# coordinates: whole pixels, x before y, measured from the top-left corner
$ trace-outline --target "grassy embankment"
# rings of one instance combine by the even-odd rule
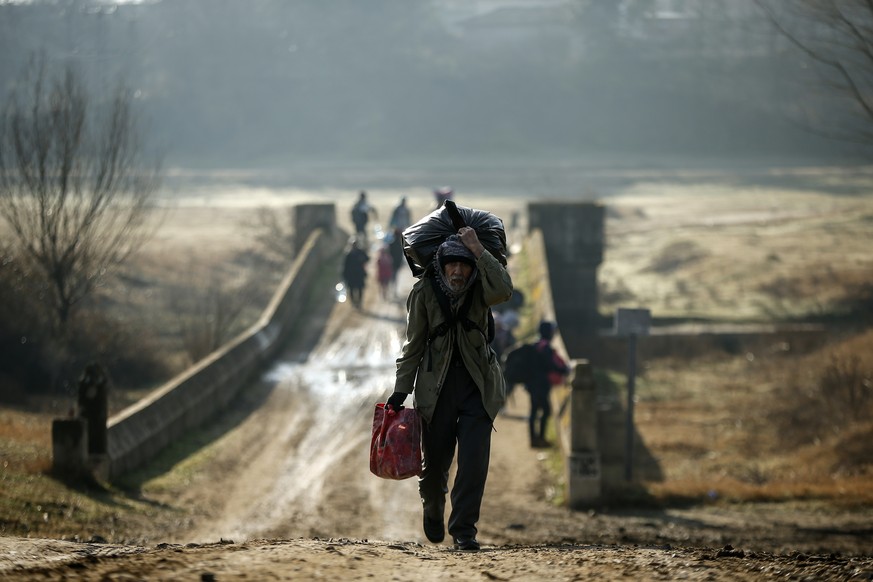
[[[873,306],[873,259],[868,251],[873,243],[873,201],[866,197],[841,197],[802,192],[739,193],[675,186],[653,195],[627,196],[608,201],[606,258],[600,271],[601,313],[612,313],[616,307],[648,307],[661,322],[764,323],[814,322],[825,329],[817,340],[804,333],[767,341],[767,336],[734,342],[701,342],[694,350],[675,353],[658,349],[659,356],[639,363],[635,422],[641,439],[664,478],[642,483],[634,498],[656,503],[707,503],[719,500],[744,501],[817,501],[850,505],[873,505]],[[621,370],[599,369],[595,376],[624,399],[626,380]],[[523,266],[515,274],[519,287],[530,289]],[[635,474],[646,475],[646,467],[639,467]],[[536,322],[527,322],[528,334]]]

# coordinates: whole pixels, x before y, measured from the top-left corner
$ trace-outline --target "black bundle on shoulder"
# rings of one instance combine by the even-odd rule
[[[436,252],[440,245],[450,236],[457,233],[460,227],[468,226],[474,229],[482,245],[505,266],[507,264],[506,237],[502,220],[491,212],[458,206],[452,201],[447,201],[443,206],[429,214],[402,232],[405,256],[414,276],[421,277],[429,270]]]

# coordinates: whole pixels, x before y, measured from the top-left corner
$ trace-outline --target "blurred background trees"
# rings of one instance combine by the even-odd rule
[[[623,163],[647,157],[715,160],[847,160],[854,155],[851,148],[801,129],[786,112],[802,107],[829,125],[844,118],[846,104],[830,94],[811,102],[806,97],[810,68],[786,39],[775,32],[754,0],[715,2],[708,0],[556,0],[493,2],[441,0],[304,1],[256,0],[251,2],[178,0],[113,5],[89,0],[0,5],[0,82],[9,79],[8,68],[29,51],[43,48],[55,59],[77,59],[93,87],[103,87],[122,70],[132,81],[157,143],[166,145],[174,166],[216,168],[284,168],[317,160],[427,163],[453,157],[475,162],[510,156],[532,162],[608,156]]]
[[[810,82],[808,99],[802,111],[804,124],[817,133],[836,139],[868,145],[873,144],[873,4],[865,0],[756,0],[774,29],[791,44],[814,71],[815,76]],[[831,100],[841,103],[844,115],[836,119],[823,118],[819,109],[822,102]]]
[[[8,95],[0,124],[0,217],[4,222],[4,293],[37,318],[16,322],[27,327],[10,335],[24,338],[10,356],[27,344],[27,338],[41,338],[47,346],[41,351],[44,358],[51,351],[55,365],[89,356],[87,339],[75,333],[77,309],[92,292],[143,243],[150,231],[151,205],[160,181],[160,166],[144,160],[131,91],[120,85],[110,92],[92,96],[74,65],[51,68],[43,57],[34,58]]]

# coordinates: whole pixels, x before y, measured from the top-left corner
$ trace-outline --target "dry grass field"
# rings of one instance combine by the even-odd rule
[[[602,313],[610,313],[617,307],[648,306],[656,318],[677,320],[702,319],[730,322],[798,321],[810,318],[830,326],[825,344],[806,351],[792,345],[757,343],[734,354],[719,350],[691,355],[679,353],[643,362],[638,385],[637,421],[641,437],[663,470],[664,480],[645,484],[654,498],[666,501],[709,503],[731,500],[756,500],[873,506],[873,332],[869,331],[873,269],[873,179],[866,194],[834,195],[825,182],[804,191],[773,186],[739,187],[718,183],[646,182],[601,200],[607,207],[607,249],[600,272]],[[103,304],[131,328],[147,330],[142,341],[162,353],[170,375],[191,361],[183,349],[179,321],[193,309],[177,295],[198,298],[215,288],[247,298],[236,325],[239,330],[256,317],[281,271],[268,272],[254,258],[253,225],[264,205],[281,218],[299,201],[336,201],[339,222],[346,228],[355,192],[286,192],[230,189],[185,198],[168,207],[160,229],[105,293]],[[70,489],[45,474],[50,465],[50,420],[68,410],[71,400],[55,397],[36,407],[0,408],[0,535],[74,535],[86,523],[110,523],[101,530],[134,534],[143,523],[168,518],[160,508],[114,489],[96,491]],[[458,198],[460,204],[492,210],[506,220],[525,209],[523,199],[482,194]],[[430,193],[422,192],[370,192],[383,223],[401,194],[408,194],[414,216],[431,211]],[[142,393],[119,391],[112,403],[116,410]],[[868,185],[860,178],[852,186],[864,191]],[[625,380],[613,373],[617,386]]]
[[[811,342],[803,336],[763,337],[723,349],[674,353],[644,362],[637,390],[637,419],[640,435],[659,463],[665,480],[649,484],[651,494],[665,500],[813,500],[870,506],[873,501],[873,324],[873,187],[863,194],[836,195],[813,191],[772,188],[736,188],[710,184],[660,184],[640,187],[608,202],[607,251],[601,273],[601,308],[606,314],[617,307],[649,307],[656,318],[678,321],[696,319],[734,323],[785,323],[811,321],[823,325],[822,340]]]
[[[737,191],[728,186],[663,184],[630,192],[609,202],[607,254],[600,276],[603,293],[601,309],[605,311],[632,302],[649,307],[659,317],[718,319],[728,321],[766,321],[833,314],[836,304],[852,295],[863,284],[870,285],[873,271],[873,200],[870,195],[838,196],[815,192],[754,188]]]

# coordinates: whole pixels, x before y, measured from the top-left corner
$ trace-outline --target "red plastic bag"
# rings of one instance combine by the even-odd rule
[[[373,474],[382,478],[400,480],[420,475],[422,470],[421,445],[421,421],[417,412],[412,408],[402,408],[398,411],[387,409],[385,403],[376,403],[373,422],[370,455],[370,469]]]

